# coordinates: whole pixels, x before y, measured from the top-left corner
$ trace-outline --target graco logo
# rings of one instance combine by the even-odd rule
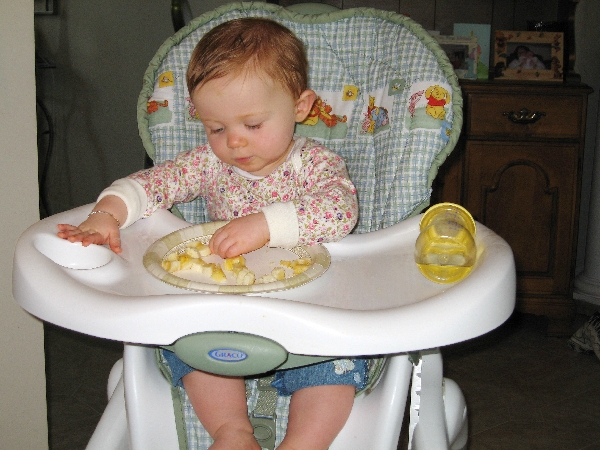
[[[248,355],[244,352],[239,350],[231,349],[214,349],[207,354],[213,359],[224,362],[239,362],[247,359]]]

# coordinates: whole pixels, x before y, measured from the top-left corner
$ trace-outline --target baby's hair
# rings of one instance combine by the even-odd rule
[[[260,18],[242,18],[226,22],[212,29],[201,38],[194,50],[187,69],[187,84],[190,95],[199,87],[209,81],[232,74],[239,75],[248,72],[253,73],[262,72],[297,97],[308,88],[308,64],[303,43],[287,28],[271,20]]]

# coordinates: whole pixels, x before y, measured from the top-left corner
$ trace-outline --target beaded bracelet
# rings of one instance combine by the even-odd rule
[[[99,210],[95,210],[97,211],[93,211],[87,216],[89,217],[95,214],[106,214],[110,216],[116,221],[119,228],[121,227],[120,221],[111,213],[107,211]]]

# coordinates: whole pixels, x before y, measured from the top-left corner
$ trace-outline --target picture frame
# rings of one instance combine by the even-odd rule
[[[444,51],[454,68],[455,73],[459,79],[477,79],[477,68],[479,60],[478,43],[477,38],[473,36],[432,35]]]
[[[496,30],[495,34],[494,53],[494,74],[495,78],[511,80],[524,80],[554,82],[562,82],[564,78],[564,32],[520,31]]]
[[[479,59],[477,67],[477,79],[488,79],[489,75],[491,51],[491,24],[454,23],[453,34],[455,36],[473,36],[477,38],[477,40]]]

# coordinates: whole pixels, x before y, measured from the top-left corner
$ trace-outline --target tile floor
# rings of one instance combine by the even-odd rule
[[[593,355],[577,354],[567,346],[567,338],[545,337],[545,319],[539,317],[517,314],[500,328],[482,337],[444,349],[445,374],[457,382],[465,395],[469,409],[470,437],[469,450],[600,450],[600,360]],[[50,450],[76,450],[84,448],[106,404],[105,384],[110,369],[122,352],[121,344],[88,337],[48,325],[46,332]],[[578,316],[579,326],[585,321],[585,316]],[[406,448],[404,438],[398,448]]]

